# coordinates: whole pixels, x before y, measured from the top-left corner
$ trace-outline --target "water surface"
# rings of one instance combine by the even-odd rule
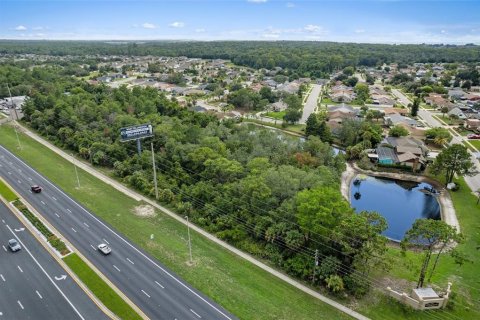
[[[426,183],[407,182],[367,176],[364,180],[357,180],[358,175],[352,182],[350,192],[350,199],[352,207],[358,212],[365,210],[372,211],[376,211],[385,217],[388,224],[388,228],[383,234],[393,240],[400,241],[416,219],[421,218],[440,219],[440,207],[436,197],[427,192],[421,192],[428,188],[432,188],[432,186]]]

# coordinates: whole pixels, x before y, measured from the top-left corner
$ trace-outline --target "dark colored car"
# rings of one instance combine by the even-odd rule
[[[33,185],[32,187],[31,185],[31,191],[35,193],[39,193],[43,190],[42,189],[41,187],[37,185]]]

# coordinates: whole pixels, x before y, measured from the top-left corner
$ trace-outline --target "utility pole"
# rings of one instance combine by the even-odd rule
[[[78,187],[79,190],[80,188],[80,184],[77,168],[75,161],[75,159],[73,153],[71,154],[73,161],[73,163],[75,171]]]
[[[15,114],[15,119],[12,119],[14,123],[14,129],[15,131],[18,144],[18,149],[22,149],[20,142],[18,133],[17,128],[16,120],[18,120],[18,117],[16,109],[13,103],[13,99],[7,82],[6,85],[9,93],[11,104],[11,108],[14,110]],[[12,111],[10,111],[10,115],[12,115]]]
[[[188,241],[189,251],[190,263],[192,264],[193,259],[192,258],[192,251],[191,244],[190,229],[189,220],[188,216],[185,216],[185,218],[187,222]]]
[[[315,260],[313,272],[312,281],[312,285],[314,285],[316,272],[316,267],[317,267],[319,263],[318,258],[319,260],[318,254],[319,256],[319,251],[317,248],[315,251]]]
[[[152,162],[154,178],[155,197],[158,201],[158,187],[157,183],[156,168],[154,155],[154,151],[153,142],[151,144]]]
[[[20,143],[18,132],[17,128],[17,124],[15,122],[14,124],[14,129],[15,131],[18,144],[18,149],[20,149],[21,151],[22,147]]]
[[[11,108],[14,110],[15,114],[15,120],[18,120],[18,115],[15,107],[13,103],[13,99],[7,82],[6,84],[9,94],[11,101]],[[11,115],[11,110],[10,113]]]

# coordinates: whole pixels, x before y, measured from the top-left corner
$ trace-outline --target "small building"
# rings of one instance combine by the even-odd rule
[[[467,118],[463,111],[458,108],[459,107],[455,107],[447,113],[449,116],[453,116],[457,117],[462,120]]]
[[[467,119],[464,124],[464,126],[466,129],[470,129],[475,130],[479,128],[480,126],[480,119]]]

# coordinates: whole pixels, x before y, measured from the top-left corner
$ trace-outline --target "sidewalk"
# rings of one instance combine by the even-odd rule
[[[259,261],[247,254],[239,250],[223,241],[208,233],[202,229],[190,223],[190,228],[201,234],[205,237],[246,260],[304,292],[345,313],[356,319],[363,320],[368,320],[368,318],[349,308],[319,293],[297,281]],[[167,214],[179,222],[186,225],[187,221],[170,210],[162,206],[148,198],[136,192],[129,189],[123,185],[93,168],[89,165],[77,160],[75,164],[80,168],[113,187],[128,196],[138,201],[143,201],[153,206]],[[23,126],[19,124],[21,131],[31,138],[45,146],[68,161],[73,163],[74,159],[73,157]]]

